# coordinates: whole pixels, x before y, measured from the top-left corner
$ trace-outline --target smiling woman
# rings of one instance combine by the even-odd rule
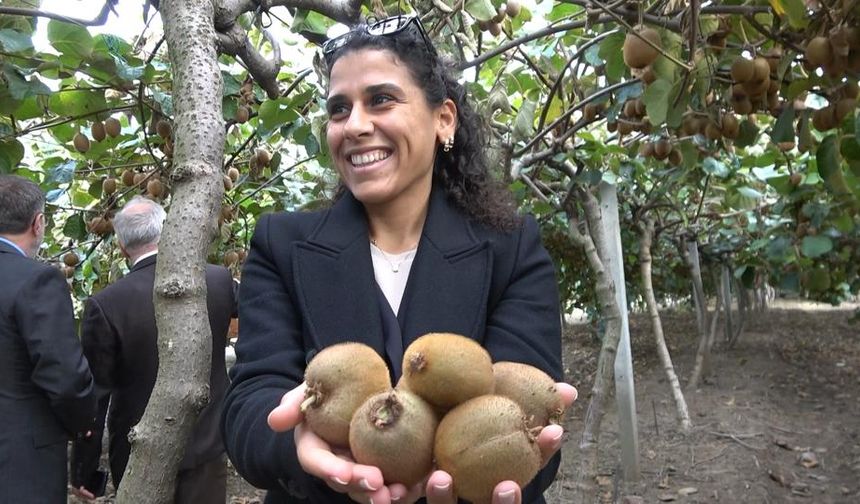
[[[416,18],[400,16],[357,27],[323,46],[328,72],[327,142],[342,184],[332,208],[320,212],[267,215],[259,220],[243,274],[240,313],[242,325],[223,421],[227,449],[236,467],[252,484],[269,489],[266,503],[414,502],[420,498],[431,504],[457,503],[452,475],[437,470],[412,488],[384,480],[379,468],[353,462],[350,454],[321,440],[302,422],[303,378],[307,362],[322,349],[346,341],[364,342],[386,360],[394,384],[400,378],[404,349],[427,332],[459,333],[480,343],[494,361],[522,362],[542,370],[558,381],[562,377],[559,302],[553,265],[540,240],[535,219],[518,217],[508,190],[493,177],[485,161],[483,128],[463,88],[450,74]],[[542,429],[537,441],[545,465],[532,482],[523,488],[512,481],[499,482],[494,491],[494,503],[540,503],[558,468],[562,429],[554,424]],[[576,397],[574,388],[560,383],[557,391],[568,405]]]

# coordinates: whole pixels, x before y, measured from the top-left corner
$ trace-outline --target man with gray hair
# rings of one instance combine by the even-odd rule
[[[34,260],[45,234],[44,195],[36,184],[20,176],[0,175],[0,278],[4,284],[0,292],[0,427],[0,503],[65,503],[67,499],[67,442],[70,436],[79,435],[91,427],[95,413],[92,376],[75,332],[73,309],[69,289],[64,276],[58,269]]]
[[[81,335],[85,353],[90,361],[96,383],[99,403],[96,431],[91,438],[76,441],[73,448],[72,485],[74,494],[91,500],[102,492],[99,465],[103,427],[107,416],[110,473],[115,487],[119,486],[129,458],[130,445],[126,435],[142,418],[156,380],[158,365],[157,331],[153,301],[153,290],[158,247],[166,211],[155,201],[138,196],[128,202],[114,218],[113,224],[118,246],[131,265],[129,274],[92,296],[86,304],[81,326]],[[228,269],[220,266],[206,265],[207,307],[212,334],[212,356],[210,382],[210,402],[201,413],[186,449],[177,478],[174,500],[177,504],[193,503],[222,504],[226,501],[226,468],[219,428],[219,419],[227,383],[224,351],[230,320],[236,313],[234,282]]]

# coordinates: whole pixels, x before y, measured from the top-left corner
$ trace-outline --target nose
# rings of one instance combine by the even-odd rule
[[[352,108],[348,117],[344,125],[344,134],[351,139],[355,139],[372,133],[373,129],[373,122],[364,107],[357,105]]]

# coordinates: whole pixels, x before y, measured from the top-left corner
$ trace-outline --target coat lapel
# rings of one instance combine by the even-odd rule
[[[293,265],[302,311],[305,315],[308,329],[318,350],[343,341],[362,342],[372,347],[381,355],[385,355],[381,323],[372,264],[370,256],[366,218],[362,206],[350,193],[346,193],[329,211],[307,241],[295,243],[293,253]]]
[[[403,330],[404,348],[420,336],[429,332],[454,332],[481,341],[485,330],[486,308],[492,268],[492,251],[488,242],[478,240],[472,231],[467,219],[448,202],[443,190],[433,189],[427,218],[398,316]]]

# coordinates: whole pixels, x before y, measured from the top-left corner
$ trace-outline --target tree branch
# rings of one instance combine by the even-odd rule
[[[30,17],[42,17],[83,26],[99,26],[105,24],[110,12],[116,13],[113,8],[118,0],[107,0],[97,16],[90,20],[86,20],[64,16],[59,14],[32,9],[13,7],[0,7],[0,14],[16,15]]]
[[[273,56],[271,60],[265,59],[254,47],[244,29],[239,24],[234,24],[225,30],[217,33],[217,43],[219,52],[228,54],[242,60],[255,80],[267,94],[270,99],[277,99],[281,93],[278,88],[277,77],[281,64],[279,44],[268,31],[263,30],[263,34],[270,43],[273,49]]]
[[[257,10],[259,8],[266,10],[278,6],[311,10],[315,11],[339,22],[351,25],[356,23],[359,19],[360,14],[361,0],[225,0],[221,0],[215,7],[215,26],[217,31],[223,32],[230,28],[241,14]]]

